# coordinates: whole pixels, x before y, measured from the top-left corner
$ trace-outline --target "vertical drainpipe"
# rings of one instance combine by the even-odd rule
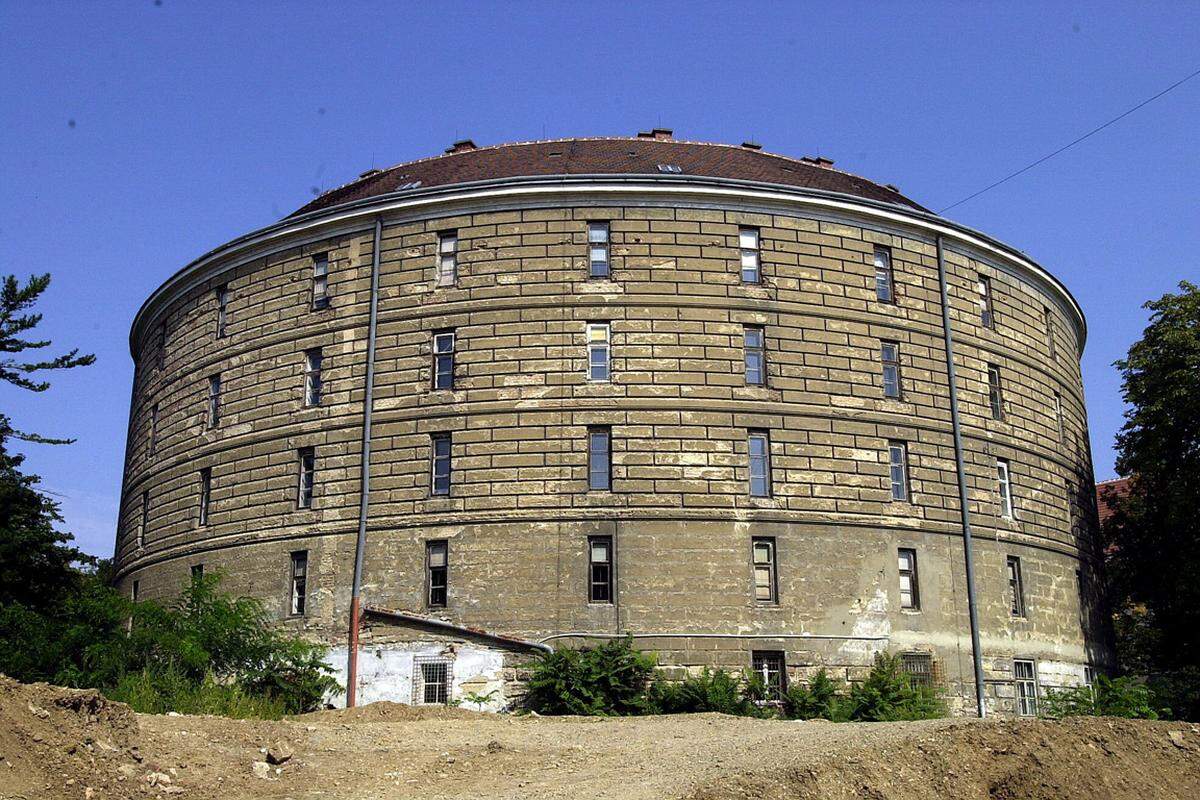
[[[347,707],[354,707],[356,702],[357,661],[360,614],[359,610],[369,499],[371,436],[378,301],[382,223],[382,218],[377,216],[374,228],[366,367],[361,450],[360,487],[360,505],[352,585],[349,632],[346,698]]]
[[[944,346],[948,376],[952,425],[964,544],[966,580],[974,675],[976,687],[978,717],[986,717],[985,695],[973,564],[973,550],[966,480],[957,396],[950,308],[946,275],[943,237],[939,235],[936,241],[939,283],[940,288],[943,324]]]

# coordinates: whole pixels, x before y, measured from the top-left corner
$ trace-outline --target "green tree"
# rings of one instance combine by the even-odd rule
[[[1184,280],[1178,291],[1145,304],[1152,314],[1142,337],[1116,365],[1122,374],[1126,420],[1116,439],[1118,472],[1131,476],[1128,496],[1107,498],[1115,511],[1105,527],[1110,602],[1114,605],[1119,657],[1127,670],[1148,675],[1152,684],[1174,687],[1160,700],[1183,718],[1200,719],[1200,583],[1195,577],[1200,573],[1200,288]]]

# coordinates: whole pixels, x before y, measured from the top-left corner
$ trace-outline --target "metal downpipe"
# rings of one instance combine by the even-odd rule
[[[946,275],[943,237],[939,235],[936,240],[938,271],[941,298],[944,344],[946,356],[956,469],[962,521],[968,606],[978,717],[986,717],[985,692],[974,576],[972,536],[969,517],[968,490],[966,481],[957,395],[950,308]]]
[[[360,595],[363,567],[369,501],[371,438],[375,360],[382,223],[382,217],[376,217],[374,229],[369,314],[361,453],[360,484],[360,505],[352,585],[349,628],[346,699],[347,708],[356,705],[357,658],[360,618]]]

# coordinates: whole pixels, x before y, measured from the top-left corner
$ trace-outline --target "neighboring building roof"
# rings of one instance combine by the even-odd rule
[[[1105,495],[1111,492],[1120,498],[1129,495],[1129,478],[1118,478],[1096,483],[1096,497],[1100,523],[1102,527],[1113,514],[1113,509],[1105,499]]]
[[[757,144],[730,145],[673,140],[670,130],[657,129],[634,138],[574,138],[477,147],[468,140],[456,142],[445,154],[364,173],[359,179],[326,192],[297,210],[292,216],[403,190],[517,177],[610,174],[616,175],[699,176],[753,181],[815,189],[904,206],[921,211],[927,210],[890,187],[832,168],[833,161],[822,158],[794,158],[762,152]]]

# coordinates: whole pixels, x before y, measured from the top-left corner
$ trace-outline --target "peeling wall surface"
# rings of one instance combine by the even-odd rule
[[[378,701],[412,703],[414,696],[414,667],[417,657],[442,658],[449,660],[450,678],[450,700],[470,710],[497,712],[508,708],[503,677],[505,653],[496,651],[435,641],[415,642],[380,644],[361,648],[358,660],[357,703],[362,704]],[[325,660],[333,670],[339,683],[345,687],[347,675],[347,648],[335,647],[329,650]],[[328,702],[336,707],[344,707],[346,698],[343,692],[328,698]],[[487,699],[480,702],[469,701],[468,694]]]

